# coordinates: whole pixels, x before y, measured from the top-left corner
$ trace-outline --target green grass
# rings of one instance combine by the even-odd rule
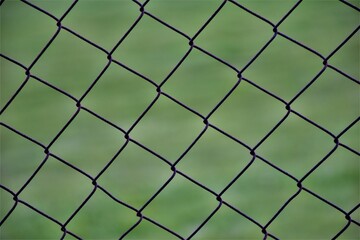
[[[159,158],[132,142],[127,143],[123,133],[82,109],[72,123],[50,148],[51,152],[95,178],[122,146],[127,145],[110,167],[96,181],[117,198],[138,209],[173,175],[170,166]],[[78,98],[82,96],[108,62],[106,54],[66,31],[62,30],[31,70],[32,74]],[[157,83],[161,83],[189,49],[188,40],[144,14],[140,22],[111,56]],[[243,76],[289,102],[323,67],[322,59],[301,47],[278,35],[254,63],[243,72]],[[229,2],[195,40],[196,44],[241,70],[246,64],[274,34],[271,26]],[[11,126],[47,146],[77,110],[75,101],[34,79],[30,78],[20,93],[1,116],[1,122]],[[253,148],[287,113],[284,104],[243,80],[233,93],[209,118],[209,122]],[[237,72],[194,48],[183,63],[162,87],[162,90],[206,117],[237,81]],[[255,150],[257,154],[299,179],[336,146],[332,137],[299,117],[291,113],[276,131]],[[81,104],[125,130],[129,129],[140,115],[157,96],[156,87],[113,62]],[[322,1],[305,1],[281,24],[278,30],[327,56],[359,25],[358,12],[339,1]],[[129,136],[174,164],[205,127],[202,119],[164,96],[160,96],[155,104],[131,132]],[[290,106],[296,111],[337,135],[359,116],[359,85],[329,68]],[[178,164],[176,168],[219,194],[252,159],[249,150],[228,137],[209,127],[200,139]],[[299,190],[295,181],[256,158],[252,165],[222,196],[224,200],[264,226],[287,200]],[[49,157],[43,167],[18,197],[63,223],[64,223],[94,189],[91,180],[54,158]],[[168,185],[141,213],[187,238],[219,204],[215,196],[194,184],[177,173]],[[57,30],[56,22],[44,14],[19,1],[7,0],[1,5],[1,53],[28,66]],[[140,14],[138,5],[130,1],[79,1],[61,24],[110,51]],[[303,190],[267,229],[280,239],[330,239],[348,223],[343,214]],[[303,182],[303,186],[349,212],[359,201],[359,157],[340,145],[331,156]],[[66,228],[85,239],[117,239],[139,219],[135,212],[119,204],[98,189],[87,203],[69,223]],[[1,126],[1,183],[16,193],[46,157],[44,149]],[[151,0],[146,7],[148,11],[190,36],[194,35],[222,2],[215,0],[179,1]],[[19,203],[14,211],[0,229],[0,239],[60,239],[62,233],[59,226]],[[262,229],[223,204],[218,211],[192,239],[263,239]],[[354,78],[359,80],[359,34],[355,34],[328,62]],[[25,70],[1,57],[1,109],[25,79]],[[262,1],[238,0],[239,3],[273,22],[277,23],[296,2],[282,0]],[[144,219],[125,239],[177,239],[176,237]],[[72,2],[35,0],[31,2],[60,18]],[[359,152],[360,145],[358,122],[338,140]],[[10,210],[14,203],[11,195],[0,188],[1,218]],[[339,239],[355,240],[360,237],[359,227],[352,223]],[[350,216],[360,222],[360,209]],[[74,239],[69,234],[65,239]]]

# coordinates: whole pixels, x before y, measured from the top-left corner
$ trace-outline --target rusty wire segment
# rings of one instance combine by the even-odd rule
[[[321,164],[325,162],[336,149],[341,147],[359,156],[359,152],[341,142],[340,137],[356,124],[360,118],[357,118],[339,134],[335,134],[314,122],[292,108],[292,104],[312,85],[327,68],[332,69],[356,84],[360,84],[358,80],[329,63],[329,59],[359,30],[359,26],[338,46],[327,56],[323,55],[277,29],[302,2],[298,1],[281,19],[278,23],[274,23],[238,3],[236,0],[225,0],[221,2],[216,10],[193,36],[189,36],[159,18],[146,10],[146,6],[150,0],[143,3],[133,0],[133,3],[138,5],[139,15],[135,21],[113,48],[109,51],[77,33],[61,23],[78,1],[74,1],[62,16],[58,18],[30,2],[22,0],[27,6],[35,9],[48,16],[57,26],[57,30],[28,67],[16,60],[1,53],[2,58],[22,68],[26,75],[25,79],[17,90],[6,103],[0,112],[2,115],[17,96],[26,86],[29,81],[37,81],[53,89],[74,101],[76,110],[68,121],[47,145],[40,142],[4,122],[0,122],[1,126],[13,132],[39,146],[44,150],[44,158],[36,170],[20,189],[16,192],[1,184],[1,188],[13,196],[14,205],[1,221],[0,226],[5,222],[19,204],[26,206],[49,220],[57,224],[63,233],[61,239],[65,238],[68,234],[78,239],[82,238],[67,229],[67,225],[97,191],[102,191],[114,201],[132,210],[138,218],[137,222],[125,232],[119,234],[119,240],[123,238],[132,231],[143,221],[147,221],[152,224],[180,239],[190,239],[197,234],[208,221],[224,205],[231,209],[245,219],[255,224],[263,235],[263,239],[279,239],[267,229],[291,201],[304,191],[342,213],[347,222],[343,227],[332,239],[339,237],[351,224],[360,226],[359,222],[352,218],[351,214],[359,208],[360,204],[354,206],[352,210],[348,212],[309,189],[302,184]],[[107,62],[102,70],[80,98],[76,98],[67,92],[32,74],[31,70],[62,30],[66,31],[103,52]],[[114,59],[112,55],[142,19],[145,14],[172,31],[187,39],[189,47],[187,52],[168,74],[164,80],[159,84],[121,62],[121,59]],[[273,93],[256,84],[248,78],[243,77],[243,72],[256,60],[275,38],[283,38],[292,42],[318,57],[323,64],[322,68],[289,102]],[[223,8],[227,4],[246,12],[267,24],[273,31],[273,35],[251,60],[241,68],[236,68],[231,64],[196,44],[196,39],[201,33]],[[197,49],[212,58],[234,71],[234,78],[238,79],[233,86],[206,116],[201,114],[162,90],[162,86],[167,82],[193,49]],[[157,95],[127,131],[120,127],[81,104],[82,102],[108,69],[110,65],[116,65],[136,75],[153,85]],[[332,138],[334,142],[333,148],[301,178],[299,179],[282,169],[260,155],[256,151],[279,126],[288,118],[290,114],[294,114],[322,131]],[[209,119],[236,89],[241,87],[242,80],[282,103],[287,112],[282,118],[255,146],[251,146],[211,123]],[[96,117],[123,134],[126,140],[124,144],[96,176],[92,176],[51,152],[51,147],[64,132],[78,115],[80,111],[85,111]],[[117,198],[101,185],[97,181],[127,146],[131,142],[135,144],[158,158],[169,166],[169,170],[172,174],[144,205],[138,209]],[[174,163],[149,148],[131,137],[131,133],[146,114],[156,103],[161,95],[201,118],[203,122],[203,128],[200,133]],[[177,165],[209,128],[214,130],[248,149],[251,159],[243,169],[239,169],[237,176],[220,192],[216,192],[177,169]],[[92,190],[85,199],[69,217],[65,222],[61,222],[46,213],[41,211],[20,198],[21,193],[38,173],[47,162],[50,156],[75,170],[89,179],[93,186]],[[264,226],[226,201],[222,196],[252,165],[255,161],[261,161],[287,177],[298,187],[297,192],[291,196]],[[199,226],[194,226],[194,231],[188,236],[182,236],[158,222],[143,214],[144,209],[166,188],[176,175],[180,175],[199,187],[211,193],[218,202],[217,206],[211,213]],[[344,0],[340,0],[348,7],[360,11],[357,7]]]

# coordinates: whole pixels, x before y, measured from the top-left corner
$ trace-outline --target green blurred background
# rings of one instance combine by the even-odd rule
[[[30,72],[79,99],[107,63],[106,54],[64,30],[58,36]],[[158,83],[162,82],[189,48],[188,40],[145,15],[112,56],[116,59]],[[195,44],[241,69],[273,35],[271,26],[229,2],[197,38]],[[267,49],[242,75],[287,101],[291,100],[323,67],[321,58],[281,37],[277,36]],[[327,56],[359,25],[359,16],[357,11],[338,1],[305,1],[279,26],[280,31]],[[32,78],[1,117],[1,121],[47,145],[77,109],[73,100]],[[327,154],[335,146],[332,137],[292,113],[286,120],[255,152],[299,179]],[[236,72],[198,50],[194,49],[161,90],[206,116],[237,81]],[[84,98],[82,105],[127,130],[157,95],[156,88],[141,78],[121,67],[112,63],[93,90]],[[243,81],[228,99],[208,120],[253,148],[286,113],[284,104]],[[329,68],[292,104],[292,108],[337,135],[359,116],[359,85]],[[131,137],[174,163],[204,128],[203,120],[162,95],[153,107],[130,133]],[[162,160],[130,142],[107,171],[99,178],[98,183],[119,199],[139,209],[173,173]],[[124,134],[83,110],[49,150],[94,177],[125,142]],[[178,169],[218,193],[241,171],[251,159],[248,149],[209,127],[200,140],[177,165]],[[51,156],[19,198],[50,215],[64,223],[94,188],[90,180]],[[298,190],[295,182],[257,158],[249,170],[223,195],[223,199],[264,226],[291,195]],[[143,214],[185,237],[189,236],[218,205],[214,196],[177,174],[173,180],[150,205],[144,209]],[[16,0],[6,0],[1,7],[1,53],[29,66],[57,29],[56,21],[26,4]],[[79,1],[61,24],[110,51],[140,14],[139,6],[130,0]],[[269,227],[268,231],[282,239],[330,239],[348,223],[343,214],[309,194],[302,191]],[[350,211],[359,201],[359,157],[341,146],[302,184],[346,211]],[[84,239],[117,239],[137,221],[136,213],[115,202],[98,189],[94,195],[66,228]],[[1,184],[17,192],[45,157],[43,149],[3,127],[1,131]],[[194,35],[222,2],[215,0],[151,0],[145,9],[190,36]],[[0,229],[0,239],[59,239],[62,234],[60,227],[20,203]],[[192,239],[262,239],[261,229],[223,204],[210,221]],[[328,62],[359,80],[359,34],[355,34]],[[239,3],[275,23],[279,21],[296,2],[292,1],[237,0]],[[1,57],[1,108],[25,79],[24,70]],[[125,239],[177,239],[144,219]],[[60,18],[72,1],[33,0],[29,1]],[[340,138],[341,142],[359,152],[359,123]],[[0,188],[1,200],[1,219],[13,205],[12,196]],[[352,223],[340,239],[360,239],[359,227]],[[360,222],[360,209],[350,216]],[[358,7],[360,1],[348,1]]]

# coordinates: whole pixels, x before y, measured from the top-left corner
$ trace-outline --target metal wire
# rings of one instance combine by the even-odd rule
[[[61,239],[65,238],[68,234],[78,239],[82,237],[68,230],[67,226],[74,217],[97,191],[102,191],[114,201],[133,211],[138,218],[137,222],[118,238],[122,239],[132,231],[143,221],[147,221],[180,239],[191,239],[214,215],[224,205],[243,217],[257,226],[263,235],[263,239],[279,239],[267,230],[270,226],[282,212],[303,190],[343,214],[347,221],[346,225],[332,238],[335,239],[341,235],[350,225],[360,226],[360,224],[350,216],[359,208],[360,204],[355,205],[352,210],[348,212],[306,187],[302,184],[320,165],[324,163],[335,150],[341,147],[359,156],[360,153],[340,141],[340,137],[356,124],[360,118],[356,118],[352,123],[337,135],[314,122],[292,108],[292,104],[316,81],[326,69],[330,68],[357,84],[360,84],[358,80],[329,63],[329,59],[353,36],[358,32],[359,26],[338,46],[327,56],[324,56],[315,50],[294,39],[277,29],[297,7],[301,4],[301,0],[297,1],[293,6],[281,19],[278,23],[273,23],[264,17],[243,6],[234,0],[224,0],[195,34],[191,37],[162,20],[145,9],[150,0],[143,3],[133,0],[133,3],[138,5],[140,11],[139,15],[135,21],[113,48],[109,51],[77,33],[73,30],[62,24],[62,22],[74,7],[78,1],[73,1],[71,5],[61,17],[57,18],[49,12],[26,0],[21,0],[24,4],[41,12],[56,22],[57,30],[33,61],[27,66],[1,53],[1,57],[24,69],[26,76],[22,84],[1,109],[0,114],[3,114],[17,96],[26,86],[29,81],[35,80],[53,89],[74,101],[76,110],[68,121],[50,142],[47,146],[4,122],[0,122],[1,126],[15,133],[36,145],[40,146],[44,151],[44,159],[17,193],[0,183],[1,188],[13,196],[14,205],[0,222],[0,226],[5,222],[20,203],[58,225],[63,233]],[[61,31],[65,31],[86,42],[104,53],[108,61],[96,78],[79,99],[67,92],[32,74],[31,70],[57,37]],[[145,14],[149,17],[188,40],[189,49],[181,59],[160,84],[157,83],[111,56],[117,48],[121,45],[123,41],[134,30]],[[283,38],[297,45],[321,59],[323,63],[322,69],[288,102],[280,97],[243,76],[243,72],[259,57],[275,38]],[[196,39],[226,4],[231,5],[245,11],[269,25],[273,30],[273,35],[248,63],[240,69],[196,44]],[[167,82],[194,48],[235,71],[234,76],[238,79],[234,85],[206,116],[204,116],[190,107],[163,91],[162,86]],[[128,130],[123,129],[90,109],[82,106],[82,102],[108,69],[110,65],[117,65],[138,76],[153,85],[156,91],[157,95]],[[210,122],[209,119],[216,111],[239,86],[242,81],[246,82],[282,103],[287,112],[277,124],[254,146],[250,146]],[[303,176],[299,179],[272,163],[260,155],[256,151],[290,115],[294,114],[329,135],[334,141],[334,147]],[[124,144],[98,174],[94,177],[51,152],[51,147],[69,126],[81,111],[85,111],[104,122],[123,134],[126,140]],[[168,165],[172,175],[142,207],[138,209],[117,198],[101,185],[97,181],[127,146],[131,142],[152,154]],[[174,163],[132,138],[130,134],[142,119],[158,100],[161,95],[203,119],[204,128],[200,133]],[[224,189],[218,193],[214,191],[177,169],[177,165],[209,128],[218,132],[248,149],[251,159],[244,168],[240,170],[236,177],[230,181]],[[60,162],[70,167],[87,178],[92,182],[93,189],[86,198],[68,218],[64,223],[60,221],[34,207],[19,197],[22,192],[48,161],[49,157],[53,157]],[[222,195],[249,169],[256,160],[261,161],[295,182],[298,188],[297,192],[291,196],[271,218],[264,226],[223,199]],[[180,175],[213,195],[218,202],[217,206],[189,236],[182,236],[158,222],[143,214],[144,209],[166,188],[176,175]],[[344,0],[339,1],[359,12],[359,8]]]

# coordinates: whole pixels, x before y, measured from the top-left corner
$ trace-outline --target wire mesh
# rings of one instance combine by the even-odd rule
[[[359,26],[338,45],[328,56],[324,56],[315,50],[292,38],[279,30],[279,26],[298,8],[302,1],[297,1],[287,13],[276,24],[242,5],[234,0],[225,0],[221,2],[216,10],[193,36],[189,36],[146,10],[149,0],[142,3],[136,0],[132,1],[139,7],[139,15],[130,27],[113,48],[109,51],[84,37],[68,27],[63,25],[63,21],[79,1],[73,1],[71,5],[60,18],[56,17],[51,13],[28,1],[22,0],[24,4],[46,15],[51,20],[56,22],[57,30],[32,62],[27,66],[18,61],[3,54],[0,56],[25,70],[26,77],[20,86],[2,108],[0,113],[4,114],[13,101],[23,89],[27,87],[29,81],[37,81],[46,86],[55,90],[72,100],[76,106],[76,110],[68,121],[47,145],[40,142],[2,121],[1,126],[15,133],[36,145],[40,146],[44,151],[44,158],[30,177],[17,192],[1,184],[0,187],[12,195],[14,202],[12,207],[1,221],[0,226],[8,219],[20,203],[58,225],[63,233],[61,239],[64,239],[68,234],[80,240],[82,238],[66,228],[68,225],[93,196],[96,191],[101,191],[114,201],[133,211],[139,220],[118,237],[122,239],[139,226],[141,222],[146,221],[180,239],[190,239],[196,235],[218,211],[223,206],[227,206],[242,217],[257,226],[259,230],[263,235],[263,239],[279,239],[275,235],[268,231],[269,227],[294,199],[303,191],[308,193],[339,212],[346,218],[346,225],[332,238],[335,239],[342,235],[351,224],[359,227],[360,223],[350,216],[359,208],[360,204],[355,205],[352,210],[346,211],[303,185],[304,181],[339,148],[341,147],[358,156],[359,152],[340,141],[341,137],[359,121],[359,116],[337,135],[311,120],[292,108],[292,104],[308,89],[313,85],[326,69],[330,68],[356,84],[360,82],[337,67],[329,63],[329,59],[333,57],[359,30]],[[101,51],[105,54],[107,63],[85,92],[78,98],[33,74],[32,69],[62,31],[66,31]],[[112,56],[115,51],[137,26],[145,15],[153,19],[167,28],[187,39],[189,47],[186,53],[160,84],[126,65]],[[242,75],[248,69],[276,38],[282,38],[299,46],[304,50],[311,53],[322,61],[323,67],[290,101],[286,101],[279,96],[264,88]],[[197,38],[222,10],[225,5],[229,5],[240,10],[245,11],[268,25],[273,31],[273,35],[266,43],[242,68],[238,68],[196,44]],[[204,115],[191,108],[164,91],[162,87],[169,80],[179,67],[195,48],[235,72],[233,77],[237,77],[237,81],[208,114]],[[255,145],[251,146],[212,123],[209,119],[237,88],[241,88],[241,82],[246,82],[261,91],[282,103],[287,112],[276,125]],[[134,74],[153,85],[157,95],[131,126],[128,130],[124,129],[90,109],[82,105],[83,101],[101,79],[104,73],[109,69],[110,65],[116,65]],[[297,178],[257,153],[257,149],[279,128],[290,115],[295,115],[317,128],[332,138],[334,143],[332,149],[301,178]],[[130,143],[132,143],[152,154],[168,165],[172,175],[147,201],[141,208],[136,208],[112,195],[112,193],[98,183],[98,179],[108,170],[116,159]],[[74,121],[81,111],[85,111],[109,125],[116,131],[120,131],[124,136],[126,141],[111,159],[95,177],[58,156],[51,151],[52,146]],[[158,100],[161,95],[165,97],[203,120],[203,129],[174,163],[131,137],[132,132]],[[204,134],[208,129],[212,129],[247,149],[252,158],[226,186],[222,191],[216,192],[177,169],[177,165]],[[42,168],[51,157],[68,166],[87,178],[92,182],[93,188],[86,198],[64,222],[58,220],[21,199],[21,194]],[[298,191],[286,200],[278,210],[265,225],[260,224],[257,220],[244,213],[223,199],[223,194],[252,166],[255,161],[261,161],[296,183]],[[190,181],[196,186],[205,190],[214,196],[218,203],[216,207],[189,236],[182,236],[173,230],[143,214],[144,209],[148,207],[152,202],[173,180],[176,175],[180,175]],[[345,0],[339,1],[358,12],[360,9]]]

